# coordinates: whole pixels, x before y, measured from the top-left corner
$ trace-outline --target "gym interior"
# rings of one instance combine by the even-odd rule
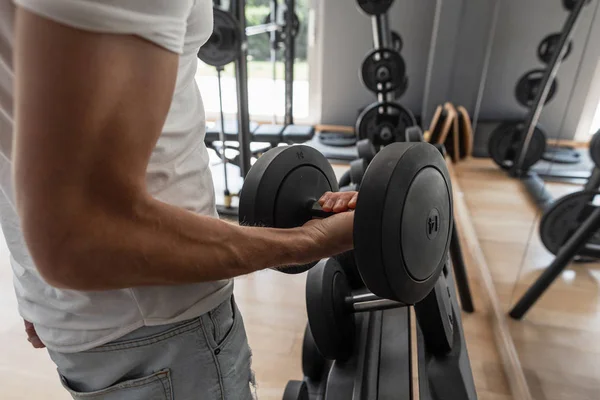
[[[214,1],[214,33],[199,52],[196,80],[206,108],[206,137],[220,218],[235,224],[292,228],[329,215],[315,202],[327,191],[358,191],[354,220],[354,251],[307,265],[261,271],[235,279],[235,297],[243,316],[252,353],[257,398],[270,400],[397,399],[446,400],[597,400],[600,396],[600,235],[600,58],[600,0],[270,0]],[[0,399],[69,399],[56,377],[56,370],[46,353],[33,349],[25,338],[15,299],[8,251],[2,240],[0,278],[0,354]]]

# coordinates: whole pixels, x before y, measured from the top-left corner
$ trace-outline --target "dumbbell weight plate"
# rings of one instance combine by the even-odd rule
[[[429,143],[394,143],[381,150],[369,165],[362,182],[355,213],[354,226],[355,257],[362,279],[367,287],[376,295],[408,304],[413,304],[423,299],[434,286],[446,260],[452,229],[452,189],[445,161],[437,149]]]
[[[361,139],[356,144],[357,148],[358,158],[367,160],[368,164],[374,158],[377,153],[377,151],[369,139]]]
[[[360,76],[362,81],[366,88],[375,93],[383,93],[392,92],[399,88],[404,83],[404,79],[406,74],[406,65],[400,53],[393,49],[379,48],[381,49],[375,49],[368,53],[362,63]]]
[[[423,132],[419,126],[413,126],[406,129],[406,142],[422,142],[424,141]]]
[[[541,241],[550,253],[556,254],[573,233],[591,213],[596,206],[590,204],[596,196],[600,195],[600,192],[593,191],[589,192],[579,191],[563,197],[556,201],[542,216],[539,229]],[[596,232],[596,234],[590,239],[589,243],[600,247],[600,232]]]
[[[523,123],[504,123],[492,132],[488,144],[488,152],[492,159],[503,169],[510,169],[513,165],[518,152],[521,136],[525,127]],[[524,161],[523,168],[527,170],[542,158],[546,149],[546,137],[540,127],[536,127],[528,148]]]
[[[429,351],[437,355],[443,355],[451,351],[454,337],[454,314],[451,302],[450,292],[444,274],[441,274],[433,290],[419,303],[415,304],[415,312]]]
[[[240,195],[239,210],[239,220],[241,225],[262,226],[280,228],[290,228],[302,226],[311,219],[307,206],[318,199],[327,191],[338,192],[338,185],[333,169],[325,157],[315,149],[304,145],[272,148],[258,159],[249,172]],[[316,263],[311,263],[303,266],[283,267],[277,269],[287,273],[302,273],[311,267]]]
[[[200,60],[209,65],[216,67],[222,67],[234,61],[238,57],[241,52],[241,27],[233,16],[229,13],[214,7],[213,8],[213,33],[209,39],[199,50],[197,55]]]
[[[515,90],[515,95],[518,102],[523,106],[529,108],[533,106],[539,90],[543,88],[541,86],[545,72],[543,69],[537,69],[528,72],[523,76],[519,80]],[[556,93],[558,85],[555,78],[551,84],[550,90],[545,102],[546,105],[553,99]]]
[[[307,386],[305,382],[301,381],[294,381],[292,380],[288,382],[284,391],[283,400],[309,400],[309,394]]]
[[[320,353],[314,341],[309,325],[307,324],[304,335],[302,350],[302,370],[304,375],[314,381],[319,381],[322,377],[327,361]]]
[[[350,172],[351,182],[359,186],[360,186],[362,180],[368,165],[367,161],[364,159],[353,160],[350,164]]]
[[[348,312],[344,299],[351,295],[351,290],[343,269],[335,259],[331,258],[321,261],[308,272],[306,287],[306,297],[307,311],[310,328],[316,345],[319,351],[326,359],[344,361],[351,356],[353,348],[355,328],[355,322],[354,313]]]
[[[356,127],[356,131],[359,139],[369,139],[376,148],[380,146],[386,146],[392,143],[404,141],[406,128],[416,125],[416,121],[414,115],[406,108],[396,103],[386,102],[381,103],[376,102],[364,109],[360,114],[357,120]]]

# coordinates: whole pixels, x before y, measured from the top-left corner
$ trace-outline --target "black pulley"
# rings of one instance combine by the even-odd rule
[[[394,0],[357,0],[358,5],[366,14],[371,15],[379,15],[384,13],[388,11],[392,4],[393,4]]]
[[[600,194],[600,192],[592,191],[579,191],[563,197],[556,201],[543,215],[541,219],[539,231],[542,242],[547,249],[553,254],[557,254],[559,250],[595,209],[594,198]],[[597,231],[588,244],[600,246],[600,233]]]
[[[382,48],[375,49],[368,53],[362,63],[360,76],[362,81],[366,88],[375,93],[383,93],[392,92],[399,88],[404,84],[406,71],[406,66],[404,60],[398,51],[391,49]]]
[[[573,11],[576,5],[579,1],[585,1],[583,0],[563,0],[563,6],[566,10],[571,11]],[[587,0],[586,3],[588,3],[592,0]]]
[[[589,146],[590,156],[592,160],[597,168],[600,168],[600,130],[593,135]]]
[[[539,90],[542,90],[542,82],[546,71],[543,69],[538,69],[530,71],[520,78],[515,90],[515,95],[518,103],[526,107],[532,107],[538,94]],[[546,99],[545,104],[552,100],[556,93],[558,84],[556,79],[554,79],[551,86],[548,96]]]
[[[550,64],[555,53],[560,50],[558,46],[559,46],[561,35],[560,33],[554,33],[556,34],[551,34],[544,38],[540,43],[537,51],[538,57],[542,62],[546,64]],[[567,43],[567,50],[563,57],[562,61],[566,60],[566,59],[570,54],[572,50],[572,42]]]
[[[279,25],[281,29],[277,31],[275,37],[278,44],[284,43],[285,39],[286,31],[287,11],[284,11],[280,13],[278,11],[278,17],[276,21],[272,21],[270,12],[267,14],[263,20],[263,24],[275,23]],[[292,32],[292,36],[296,37],[299,31],[300,27],[300,21],[298,16],[295,12],[293,18]],[[265,34],[270,38],[270,31]]]
[[[492,159],[501,167],[505,169],[509,169],[513,166],[518,153],[521,138],[524,133],[524,123],[506,123],[501,125],[492,132],[488,144],[488,152]],[[531,166],[541,159],[546,149],[546,136],[538,125],[534,131],[522,166],[524,170],[528,170]]]
[[[369,139],[375,147],[385,146],[395,142],[403,142],[405,139],[405,134],[406,128],[416,125],[416,121],[414,115],[409,110],[397,103],[385,102],[381,103],[377,102],[364,109],[358,117],[356,125],[356,131],[359,139]]]
[[[198,58],[208,65],[216,67],[222,67],[236,60],[241,52],[241,28],[237,21],[230,13],[219,9],[213,6],[213,32],[209,39],[198,51]]]
[[[391,31],[392,47],[395,50],[400,53],[402,51],[403,47],[403,40],[401,36],[398,32],[394,31]]]

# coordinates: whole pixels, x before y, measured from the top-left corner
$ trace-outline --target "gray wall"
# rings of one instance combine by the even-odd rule
[[[527,110],[517,103],[514,92],[518,79],[529,70],[543,67],[536,54],[538,44],[548,34],[560,31],[567,17],[560,0],[396,0],[389,13],[392,28],[400,32],[404,40],[403,56],[406,61],[410,87],[399,101],[418,115],[422,115],[426,126],[435,106],[446,101],[464,105],[472,114],[480,110],[479,118],[483,120],[523,119]],[[316,38],[322,50],[321,80],[316,96],[321,96],[320,111],[322,123],[354,125],[357,109],[375,100],[375,96],[364,88],[358,78],[358,69],[364,56],[372,47],[370,18],[359,11],[352,0],[327,0],[319,2],[322,24]],[[600,53],[600,33],[597,23],[592,26],[594,18],[599,21],[597,4],[599,0],[593,0],[583,14],[574,37],[574,49],[559,71],[557,94],[544,110],[541,121],[550,137],[572,138],[575,133]],[[439,22],[436,39],[431,47],[436,8],[439,12]],[[479,86],[488,52],[490,57],[485,85]],[[495,13],[497,12],[496,28],[491,47],[488,46]],[[477,99],[482,89],[479,110]]]

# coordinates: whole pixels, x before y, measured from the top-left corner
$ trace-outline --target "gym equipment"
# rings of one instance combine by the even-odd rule
[[[333,257],[340,265],[344,271],[348,280],[349,285],[352,290],[360,289],[365,287],[364,282],[363,282],[355,260],[354,251],[350,251],[340,254],[336,255]]]
[[[369,139],[375,147],[386,146],[392,143],[404,140],[406,128],[416,125],[416,120],[413,114],[406,108],[396,103],[382,102],[384,103],[376,102],[364,109],[360,114],[356,123],[356,131],[359,139]]]
[[[366,14],[371,15],[380,15],[386,13],[392,5],[394,0],[358,0],[357,2],[359,6]]]
[[[368,162],[364,159],[356,159],[350,163],[350,175],[351,183],[356,184],[359,189],[360,185],[365,173],[368,166]]]
[[[307,278],[306,293],[307,310],[310,328],[319,352],[328,360],[346,361],[352,354],[355,336],[353,328],[355,324],[354,313],[405,307],[403,303],[379,297],[370,292],[363,290],[352,292],[345,274],[338,262],[331,258],[323,261],[310,270]],[[449,300],[448,289],[445,285],[445,278],[437,279],[435,288],[429,293],[416,309],[422,329],[427,332],[431,342],[430,348],[438,354],[446,353],[451,350],[453,338],[453,331],[451,326],[453,322],[452,311]]]
[[[365,159],[369,163],[377,155],[377,151],[369,139],[364,139],[357,141],[356,145],[358,154],[358,158]]]
[[[399,53],[402,51],[403,47],[403,40],[400,34],[399,33],[395,31],[391,31],[392,48],[398,52]]]
[[[452,222],[451,212],[452,202],[450,181],[444,160],[435,147],[425,143],[395,143],[381,150],[370,164],[363,178],[356,208],[354,240],[357,264],[364,282],[372,291],[381,296],[409,303],[425,296],[434,284],[432,276],[442,267],[449,245]],[[324,156],[310,146],[299,145],[271,149],[257,160],[247,177],[240,195],[239,222],[246,225],[288,228],[301,226],[312,218],[321,218],[333,215],[322,211],[317,201],[326,191],[338,191],[338,186],[333,169]],[[285,272],[298,273],[309,269],[314,263],[303,266],[279,268]],[[372,256],[374,252],[379,253],[375,261]],[[416,231],[415,226],[424,226]],[[429,267],[423,268],[425,262]]]
[[[405,140],[407,142],[423,142],[424,138],[422,130],[419,126],[411,126],[406,129],[405,134],[406,135]]]
[[[356,135],[352,134],[337,132],[319,132],[319,141],[325,145],[335,147],[347,147],[352,146],[356,144],[357,140]]]
[[[265,27],[273,25],[270,24],[275,24],[276,29],[272,28],[275,33],[275,40],[278,45],[281,45],[285,40],[286,31],[284,29],[287,16],[287,11],[284,10],[279,16],[278,14],[278,19],[274,21],[271,20],[271,13],[268,13],[263,20],[263,24]],[[294,12],[293,19],[293,23],[291,31],[292,35],[296,37],[300,29],[300,21],[298,15]],[[265,33],[268,34],[270,39],[270,32],[268,31]],[[246,32],[249,37],[250,35],[248,32],[248,27]]]
[[[598,207],[592,203],[594,199],[600,192],[594,191],[579,191],[563,197],[556,201],[543,215],[541,220],[539,229],[542,242],[547,249],[552,253],[556,255],[562,246],[579,226],[588,218],[594,209]],[[590,239],[584,248],[582,248],[578,254],[597,258],[600,254],[600,232],[596,232]]]
[[[328,362],[320,353],[316,345],[308,324],[307,323],[305,330],[302,349],[302,367],[303,375],[313,380],[317,381],[321,379],[328,363]]]
[[[239,57],[242,40],[240,33],[241,28],[237,20],[229,13],[213,6],[213,32],[208,40],[199,50],[197,55],[199,59],[208,65],[216,67],[222,67],[234,61]]]
[[[590,156],[596,167],[600,169],[600,131],[597,132],[597,133],[593,135],[589,145]]]
[[[573,11],[575,8],[579,0],[563,0],[563,6],[566,10],[571,11]],[[586,0],[586,3],[588,3],[592,0]]]
[[[542,69],[538,69],[530,71],[520,78],[516,87],[515,92],[516,100],[523,106],[529,108],[533,106],[540,90],[543,87],[542,82],[546,71]],[[546,104],[552,100],[556,93],[558,84],[556,78],[552,80],[552,83],[544,104]]]
[[[493,160],[503,169],[509,169],[514,166],[515,160],[518,153],[519,144],[524,134],[524,125],[521,123],[506,123],[501,125],[492,132],[488,144],[488,151]],[[523,167],[528,169],[534,164],[542,158],[546,149],[546,136],[540,127],[536,127],[523,162]]]
[[[406,71],[406,65],[400,53],[393,49],[380,48],[370,51],[363,61],[360,75],[362,83],[371,91],[377,93],[382,93],[393,92],[404,84]]]
[[[554,55],[556,51],[560,51],[559,47],[561,35],[560,33],[555,33],[549,35],[543,39],[540,43],[538,47],[537,53],[538,57],[544,64],[548,64],[551,62]],[[567,50],[563,56],[562,61],[564,62],[570,54],[572,50],[572,42],[570,41],[567,46]]]
[[[581,156],[579,152],[575,148],[568,146],[548,146],[542,157],[543,160],[559,164],[578,164],[581,160]]]
[[[290,380],[286,386],[282,400],[309,400],[309,395],[307,386],[305,382],[301,381],[296,381]]]

